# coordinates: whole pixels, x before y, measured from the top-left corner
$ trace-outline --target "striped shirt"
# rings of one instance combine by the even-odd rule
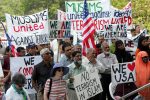
[[[56,80],[52,79],[52,83],[51,90],[49,98],[51,100],[64,100],[65,99],[66,91],[67,91],[66,88],[66,81],[64,80]],[[47,90],[45,91],[49,92],[49,88],[50,84],[49,86],[50,82],[50,80],[49,78],[46,82],[44,90]]]

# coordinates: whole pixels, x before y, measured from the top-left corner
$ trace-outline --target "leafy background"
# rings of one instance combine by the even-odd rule
[[[5,17],[4,14],[7,13],[14,15],[27,15],[35,13],[47,8],[48,8],[49,12],[49,18],[52,19],[56,19],[57,17],[56,18],[57,9],[61,9],[61,10],[65,11],[65,1],[74,1],[72,0],[0,0],[0,19],[1,21],[5,21]],[[142,28],[147,28],[150,32],[150,23],[149,25],[150,19],[150,0],[132,0],[132,8],[133,24],[137,24],[141,25]],[[112,5],[115,7],[120,9],[124,7],[130,0],[111,0]],[[82,1],[80,0],[73,0],[76,1]]]

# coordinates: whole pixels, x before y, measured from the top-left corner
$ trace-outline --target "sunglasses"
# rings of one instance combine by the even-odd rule
[[[64,72],[63,68],[61,68],[56,71],[63,72]]]

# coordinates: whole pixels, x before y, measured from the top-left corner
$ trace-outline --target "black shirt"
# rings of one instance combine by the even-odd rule
[[[49,66],[46,66],[48,65],[43,62],[45,61],[43,61],[38,64],[34,66],[34,69],[32,75],[32,80],[36,81],[39,87],[40,86],[44,86],[46,82],[47,79],[50,78],[51,68],[52,70],[53,65],[49,64]]]

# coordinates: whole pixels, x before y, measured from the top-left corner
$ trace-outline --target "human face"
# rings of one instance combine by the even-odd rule
[[[124,44],[118,44],[117,47],[121,50],[125,49]]]
[[[65,48],[65,54],[68,58],[69,57],[71,56],[71,52],[72,48],[73,47],[69,46]]]
[[[82,60],[81,56],[82,57],[81,53],[77,53],[75,57],[74,58],[74,62],[80,64],[81,66]]]
[[[52,57],[50,53],[48,52],[42,55],[44,61],[52,61]]]
[[[56,71],[55,77],[56,76],[61,78],[63,76],[64,70],[63,68],[58,68]]]
[[[35,46],[34,46],[30,48],[29,49],[29,53],[34,54],[32,55],[36,54],[37,50]]]
[[[25,50],[20,50],[22,51],[18,52],[18,56],[23,57],[21,56],[25,56]]]
[[[142,60],[144,63],[148,63],[149,59],[149,57],[147,56],[143,57],[142,56]]]
[[[147,46],[148,44],[147,40],[145,38],[142,42],[143,47],[144,46]]]
[[[104,37],[102,36],[100,36],[99,39],[99,43],[102,43],[104,41]]]
[[[97,54],[95,49],[94,49],[90,52],[89,52],[88,56],[89,54],[89,58],[94,59],[92,58],[96,58]]]
[[[138,35],[140,32],[140,26],[137,26],[135,30]]]
[[[110,45],[106,44],[102,47],[104,47],[104,51],[107,52],[109,52],[110,48],[109,50],[109,46]]]

